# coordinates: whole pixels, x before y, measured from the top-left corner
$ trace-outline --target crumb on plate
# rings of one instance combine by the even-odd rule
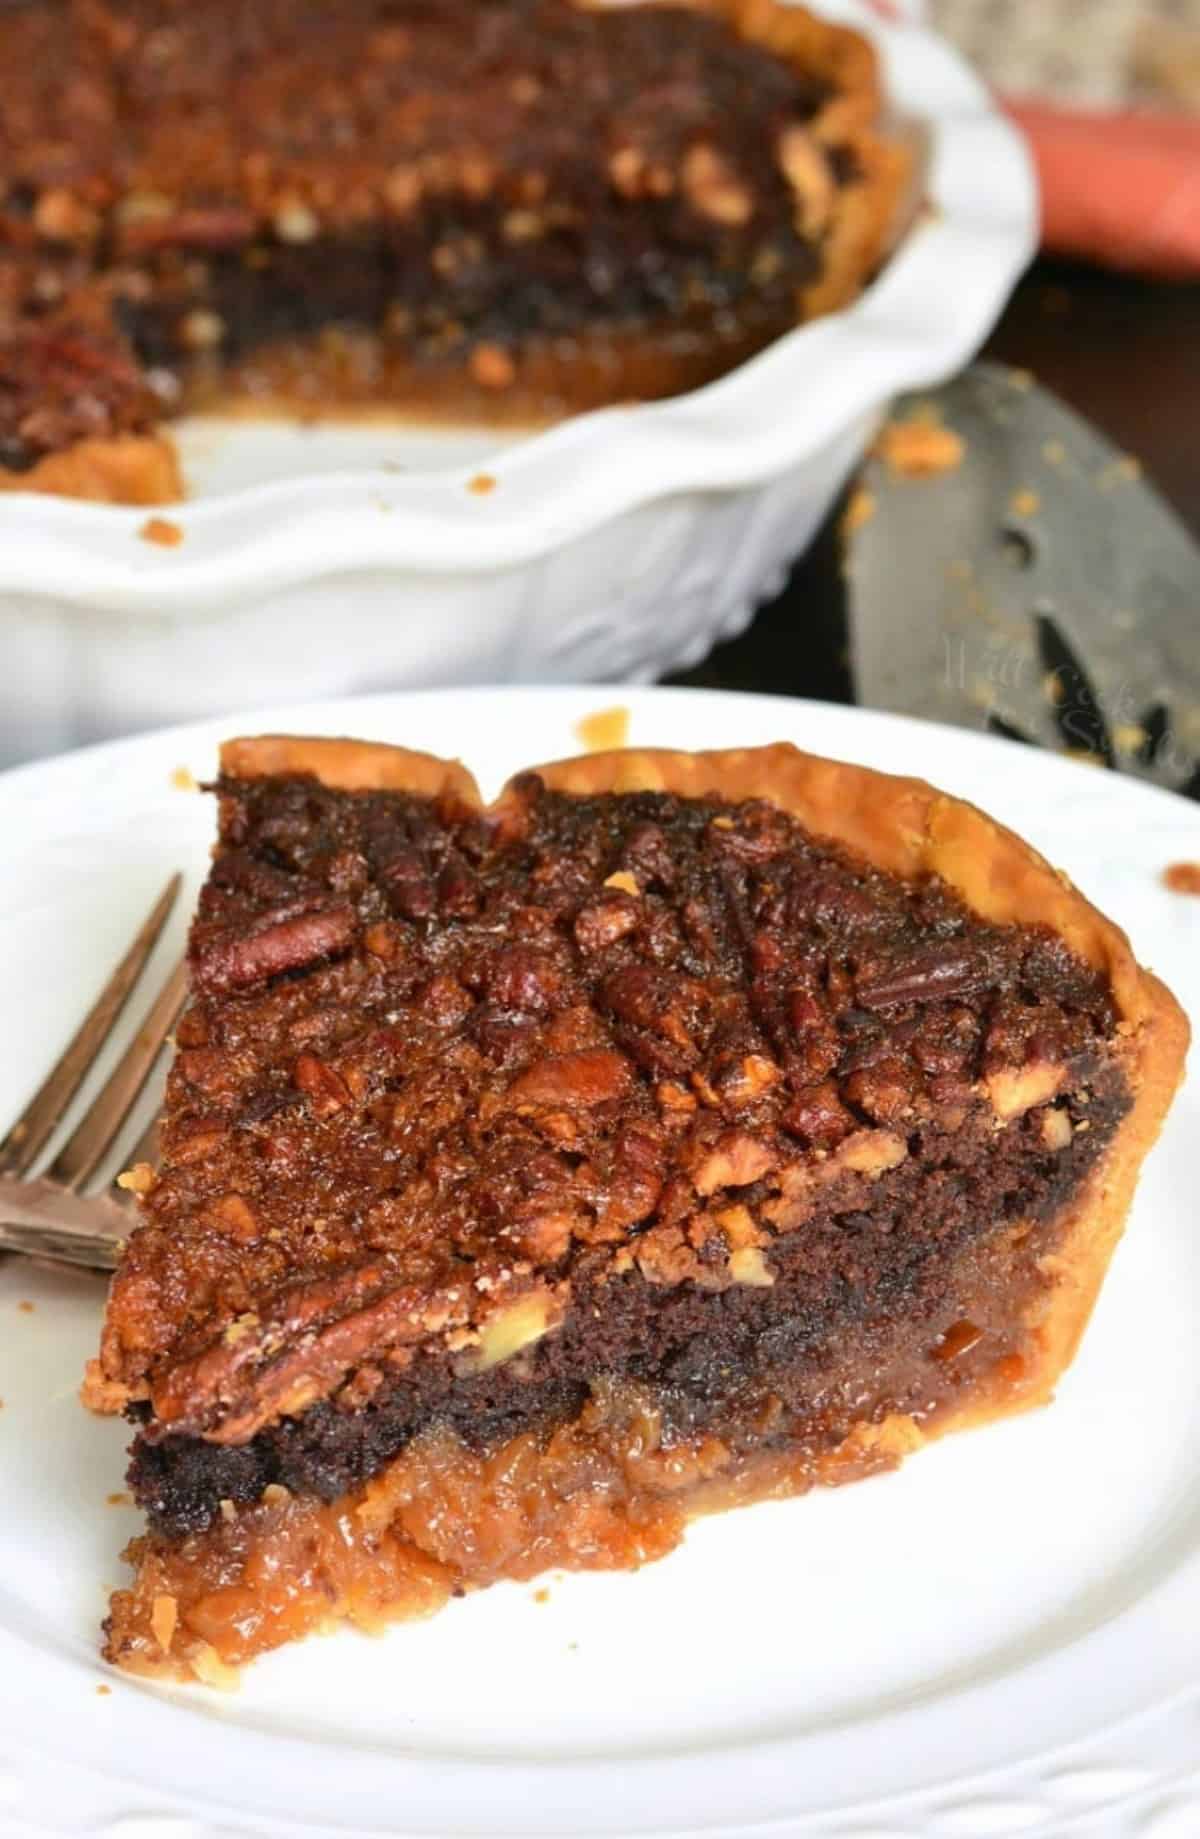
[[[143,541],[165,548],[177,548],[185,541],[185,533],[182,527],[172,520],[157,516],[152,516],[141,525],[138,533]]]
[[[496,489],[497,481],[493,475],[485,472],[481,472],[474,475],[468,482],[467,489],[473,494],[482,496],[490,494]]]
[[[192,792],[199,790],[199,784],[194,775],[188,767],[181,765],[174,768],[170,776],[172,786],[177,790]]]
[[[20,1300],[17,1306],[19,1311],[23,1313],[33,1313],[35,1308],[34,1302],[27,1300]]]
[[[1029,517],[1035,515],[1040,508],[1040,498],[1037,492],[1029,488],[1025,487],[1014,492],[1010,501],[1010,510],[1015,516]]]
[[[595,711],[581,718],[575,725],[574,733],[589,752],[603,751],[623,747],[627,741],[631,714],[626,706],[617,705]]]
[[[1200,897],[1200,862],[1190,861],[1181,861],[1168,865],[1163,872],[1163,881],[1167,888],[1174,892]]]
[[[112,1507],[133,1505],[133,1495],[127,1491],[113,1491],[106,1496],[106,1504]]]

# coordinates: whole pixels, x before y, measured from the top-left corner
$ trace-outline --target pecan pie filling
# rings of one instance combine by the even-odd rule
[[[332,784],[254,753],[270,742],[233,745],[219,786],[221,843],[191,933],[192,1004],[180,1023],[158,1171],[116,1278],[87,1401],[126,1412],[138,1426],[129,1477],[150,1529],[128,1552],[138,1578],[114,1598],[106,1653],[124,1666],[216,1677],[266,1648],[343,1617],[366,1626],[431,1610],[449,1595],[549,1567],[629,1567],[671,1549],[692,1514],[884,1468],[945,1422],[984,1417],[1046,1396],[1045,1338],[1080,1206],[1132,1111],[1138,1080],[1111,979],[1045,924],[989,922],[934,873],[903,877],[816,833],[769,800],[616,789],[581,796],[526,774],[486,813],[458,768],[414,791],[390,779]]]
[[[379,408],[381,402],[529,420],[617,399],[668,394],[715,377],[804,318],[850,299],[881,259],[911,161],[877,130],[880,95],[866,41],[794,9],[736,1],[596,8],[555,0],[265,0],[21,0],[0,8],[0,167],[0,472],[12,485],[80,442],[123,441],[187,407]]]

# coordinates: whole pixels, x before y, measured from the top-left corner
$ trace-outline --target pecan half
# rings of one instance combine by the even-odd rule
[[[914,1002],[932,1002],[978,995],[994,984],[998,970],[993,954],[977,943],[951,942],[919,947],[885,965],[855,979],[856,1001],[865,1008],[884,1009]]]
[[[206,995],[220,995],[261,983],[281,973],[307,967],[346,949],[352,942],[359,927],[355,911],[348,903],[287,913],[278,911],[262,916],[252,931],[240,934],[221,933],[195,942],[192,957],[193,984]]]

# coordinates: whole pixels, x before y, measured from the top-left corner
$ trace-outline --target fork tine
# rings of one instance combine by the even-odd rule
[[[139,1030],[91,1107],[45,1173],[46,1179],[72,1190],[78,1190],[89,1178],[112,1145],[124,1121],[142,1089],[185,999],[187,987],[187,961],[180,961],[161,988]]]
[[[0,1144],[0,1175],[20,1176],[30,1169],[62,1117],[113,1028],[158,939],[178,895],[183,879],[178,873],[173,875],[78,1031],[26,1109]]]

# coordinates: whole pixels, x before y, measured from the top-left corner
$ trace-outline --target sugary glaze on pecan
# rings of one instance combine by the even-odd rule
[[[401,1383],[427,1387],[427,1356],[437,1350],[441,1388],[507,1374],[510,1358],[566,1362],[575,1383],[601,1370],[579,1333],[607,1298],[661,1336],[663,1291],[727,1298],[730,1322],[786,1287],[790,1305],[827,1331],[854,1296],[882,1296],[890,1271],[915,1270],[933,1247],[1060,1204],[1107,1140],[1127,1101],[1107,1056],[1116,1021],[1108,985],[1043,928],[985,925],[938,882],[906,883],[815,839],[776,807],[640,793],[575,799],[523,780],[500,818],[402,793],[334,791],[303,775],[221,783],[221,849],[202,897],[191,946],[195,1001],[180,1023],[160,1174],[116,1279],[103,1341],[102,1375],[151,1407],[143,1437],[238,1446],[330,1399],[346,1414]],[[1042,1130],[1052,1110],[1069,1126],[1056,1152]]]
[[[136,363],[172,394],[159,408],[212,400],[231,378],[245,392],[311,396],[304,372],[359,401],[384,382],[420,391],[420,372],[456,371],[474,396],[554,397],[553,374],[580,366],[582,396],[666,392],[725,369],[805,315],[841,302],[877,261],[907,161],[876,136],[877,95],[872,54],[856,35],[781,9],[744,4],[589,7],[558,0],[282,0],[21,0],[0,8],[0,238],[6,272],[0,288],[0,465],[30,469],[45,448],[48,420],[32,429],[5,404],[22,373],[37,384],[39,345],[13,339],[30,320],[95,327],[91,368],[113,367],[72,420],[46,372],[58,439],[85,438],[105,406],[110,433],[128,426],[123,368]],[[638,343],[631,370],[597,335]]]

